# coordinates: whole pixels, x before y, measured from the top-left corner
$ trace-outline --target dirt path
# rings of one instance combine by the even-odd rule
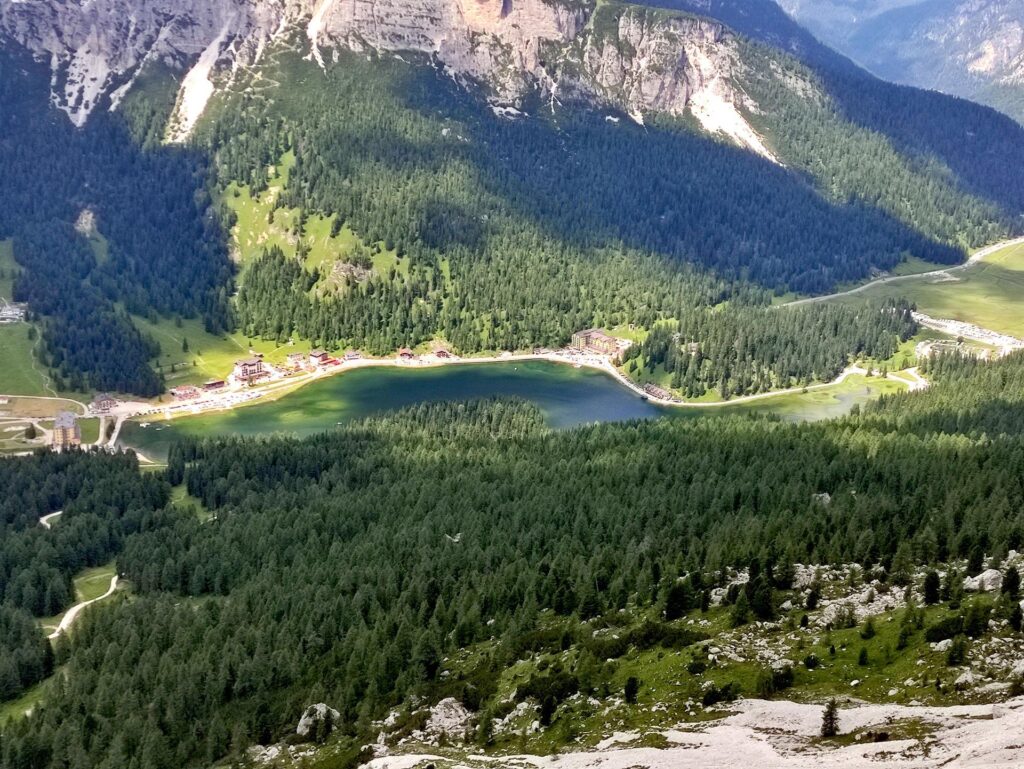
[[[102,595],[90,600],[79,603],[71,607],[64,615],[58,627],[47,637],[50,639],[56,639],[61,633],[65,633],[84,608],[99,601],[103,600],[113,594],[117,586],[119,576],[115,575],[111,579],[110,585],[107,591]]]
[[[987,246],[972,254],[967,261],[961,264],[937,270],[917,274],[888,276],[871,281],[849,290],[826,295],[804,298],[776,306],[783,307],[790,307],[829,301],[837,298],[855,295],[875,286],[891,283],[940,276],[951,276],[976,264],[992,254],[1009,246],[1024,244],[1024,237],[1020,237]]]
[[[40,525],[49,530],[52,526],[51,521],[55,518],[62,515],[64,511],[60,510],[49,514],[40,518],[39,521]]]

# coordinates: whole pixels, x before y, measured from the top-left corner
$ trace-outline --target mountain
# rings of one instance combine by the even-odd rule
[[[116,106],[148,64],[156,62],[179,69],[192,66],[182,84],[171,136],[182,140],[189,133],[212,92],[209,75],[217,69],[230,80],[241,66],[257,64],[269,46],[296,27],[303,28],[310,56],[323,65],[324,49],[341,47],[355,51],[423,53],[435,58],[457,79],[487,84],[493,103],[516,108],[527,94],[538,91],[547,99],[582,98],[616,105],[636,115],[652,110],[678,116],[690,109],[709,130],[723,132],[765,156],[771,155],[737,110],[732,70],[739,58],[736,40],[723,25],[697,17],[672,17],[612,4],[548,3],[538,0],[478,2],[474,0],[367,3],[317,2],[258,2],[178,3],[165,0],[66,2],[7,3],[0,19],[0,28],[36,55],[51,60],[53,101],[80,127],[100,103]]]
[[[783,292],[819,293],[896,267],[909,256],[944,264],[964,259],[964,251],[1018,232],[1024,205],[1024,128],[992,110],[946,96],[882,82],[822,45],[769,1],[669,0],[657,6],[570,0],[394,0],[378,3],[130,0],[32,0],[0,6],[2,155],[12,186],[0,227],[22,269],[14,293],[42,315],[45,362],[63,383],[150,393],[159,389],[145,362],[161,349],[137,331],[146,324],[202,316],[208,333],[231,329],[281,342],[295,336],[331,348],[350,346],[380,353],[442,337],[462,352],[561,345],[580,327],[631,322],[644,328],[693,313],[722,321],[723,340]],[[793,338],[782,346],[802,351],[785,366],[756,362],[775,384],[833,370],[848,348],[819,366],[806,341]],[[110,253],[94,255],[72,226],[88,208]],[[718,385],[723,394],[764,386],[761,379],[727,366]],[[268,208],[238,231],[242,195]],[[117,359],[119,345],[131,347],[130,366]],[[51,254],[74,255],[72,271]]]
[[[934,3],[915,0],[780,0],[784,9],[828,44],[845,53],[872,72],[886,79],[966,97],[995,107],[1020,120],[1024,119],[1024,4],[1018,0],[940,0]]]

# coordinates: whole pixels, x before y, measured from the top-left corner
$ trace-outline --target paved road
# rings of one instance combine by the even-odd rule
[[[962,264],[928,272],[915,274],[883,277],[846,291],[796,300],[777,306],[790,307],[823,302],[846,296],[855,295],[873,287],[884,284],[938,276],[951,276],[972,266],[999,250],[1010,246],[1024,244],[1024,236],[990,245],[974,253],[967,261]]]

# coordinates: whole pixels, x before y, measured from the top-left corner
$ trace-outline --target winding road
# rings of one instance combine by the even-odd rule
[[[976,264],[992,254],[1007,247],[1024,244],[1024,237],[999,242],[983,248],[971,255],[966,262],[946,268],[915,274],[886,276],[861,285],[849,290],[826,295],[804,298],[778,305],[780,307],[789,307],[824,302],[843,297],[855,295],[875,286],[930,277],[945,276],[951,276]]]
[[[63,509],[49,514],[40,518],[39,521],[40,525],[49,530],[52,528],[51,520],[63,514]]]
[[[118,581],[118,576],[114,575],[111,579],[110,585],[108,589],[104,594],[93,599],[76,604],[69,609],[64,615],[57,629],[48,635],[48,639],[54,639],[63,633],[67,631],[83,609],[92,604],[105,599],[111,595],[116,589]]]

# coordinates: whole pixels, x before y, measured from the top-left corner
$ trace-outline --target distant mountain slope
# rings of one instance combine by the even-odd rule
[[[842,51],[881,77],[894,81],[967,97],[995,107],[1020,120],[1024,120],[1024,2],[1018,0],[839,0],[780,0],[780,4],[796,19],[807,26],[824,41]]]

